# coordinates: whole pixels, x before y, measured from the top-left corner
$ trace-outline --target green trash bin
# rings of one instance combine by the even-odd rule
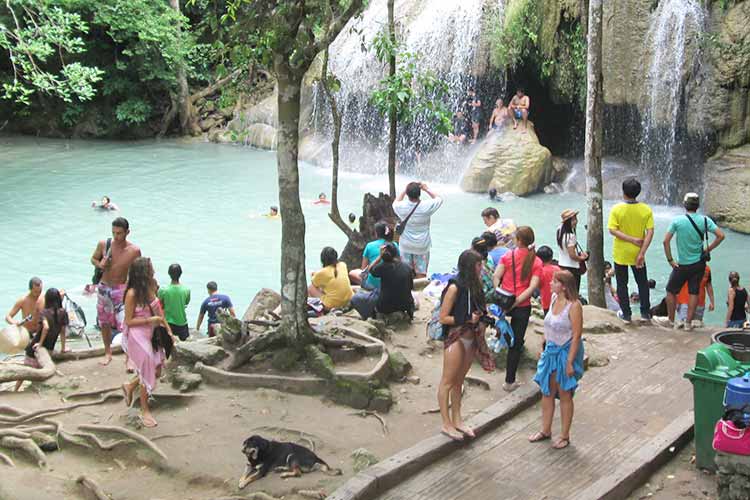
[[[726,345],[715,343],[697,352],[696,357],[695,367],[683,376],[692,382],[694,390],[694,430],[696,453],[696,465],[700,468],[711,470],[717,469],[714,462],[715,453],[712,447],[713,434],[716,422],[721,419],[723,412],[723,400],[726,383],[730,378],[741,376],[750,366],[734,359]]]

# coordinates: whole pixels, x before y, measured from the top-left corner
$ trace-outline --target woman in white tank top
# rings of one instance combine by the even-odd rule
[[[581,339],[583,323],[582,306],[579,300],[574,276],[568,271],[557,271],[552,282],[553,301],[544,322],[545,346],[538,363],[536,375],[533,380],[539,385],[542,392],[542,430],[529,437],[529,442],[540,442],[551,438],[551,430],[555,407],[555,398],[560,398],[561,424],[561,433],[559,438],[552,446],[556,449],[562,449],[570,445],[570,429],[574,412],[573,397],[579,380],[583,374],[583,345]]]

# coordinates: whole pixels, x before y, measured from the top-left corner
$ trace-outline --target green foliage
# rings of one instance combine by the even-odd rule
[[[117,105],[115,109],[116,116],[119,121],[133,125],[143,123],[149,118],[152,112],[152,107],[148,102],[140,98],[132,98],[124,101]]]
[[[419,116],[425,117],[432,121],[439,132],[446,135],[451,131],[451,114],[444,102],[448,92],[448,86],[431,71],[419,71],[417,65],[420,55],[404,51],[398,43],[393,43],[385,30],[375,38],[372,45],[378,60],[385,64],[391,56],[395,56],[397,62],[396,73],[381,80],[377,89],[372,93],[370,101],[383,116],[388,116],[393,112],[400,122],[409,123]]]
[[[55,96],[66,102],[91,100],[95,93],[94,84],[100,80],[103,72],[95,66],[88,66],[75,61],[70,62],[65,59],[85,51],[82,35],[88,33],[88,24],[76,13],[66,12],[48,1],[38,0],[6,0],[4,9],[0,9],[0,49],[7,53],[12,72],[0,75],[3,90],[0,97],[28,107],[34,93],[39,92]]]
[[[558,100],[578,103],[581,108],[585,105],[586,89],[587,42],[580,21],[566,11],[560,12],[561,6],[554,3],[547,4],[534,0],[513,0],[507,5],[504,20],[496,12],[491,23],[492,28],[490,32],[491,62],[496,68],[506,68],[512,71],[521,66],[535,68],[540,81],[549,83],[554,95]]]

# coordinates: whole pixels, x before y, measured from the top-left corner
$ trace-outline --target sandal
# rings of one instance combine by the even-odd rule
[[[551,446],[554,449],[560,450],[566,448],[570,445],[570,439],[568,438],[561,438]]]
[[[551,434],[546,434],[540,431],[528,437],[528,441],[531,443],[534,443],[543,441],[551,439]]]
[[[456,441],[460,442],[464,440],[464,435],[460,433],[455,434],[451,431],[441,430],[441,434],[445,436],[446,436],[454,441]]]
[[[456,427],[457,430],[464,435],[469,438],[475,438],[476,436],[474,430],[467,426],[462,426],[460,427]]]

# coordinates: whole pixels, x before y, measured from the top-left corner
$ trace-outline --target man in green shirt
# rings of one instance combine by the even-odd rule
[[[171,264],[168,270],[171,281],[169,286],[160,288],[158,292],[158,296],[163,306],[166,319],[173,333],[183,341],[187,340],[189,336],[189,330],[185,310],[187,305],[190,301],[190,290],[179,282],[182,272],[180,264]]]

